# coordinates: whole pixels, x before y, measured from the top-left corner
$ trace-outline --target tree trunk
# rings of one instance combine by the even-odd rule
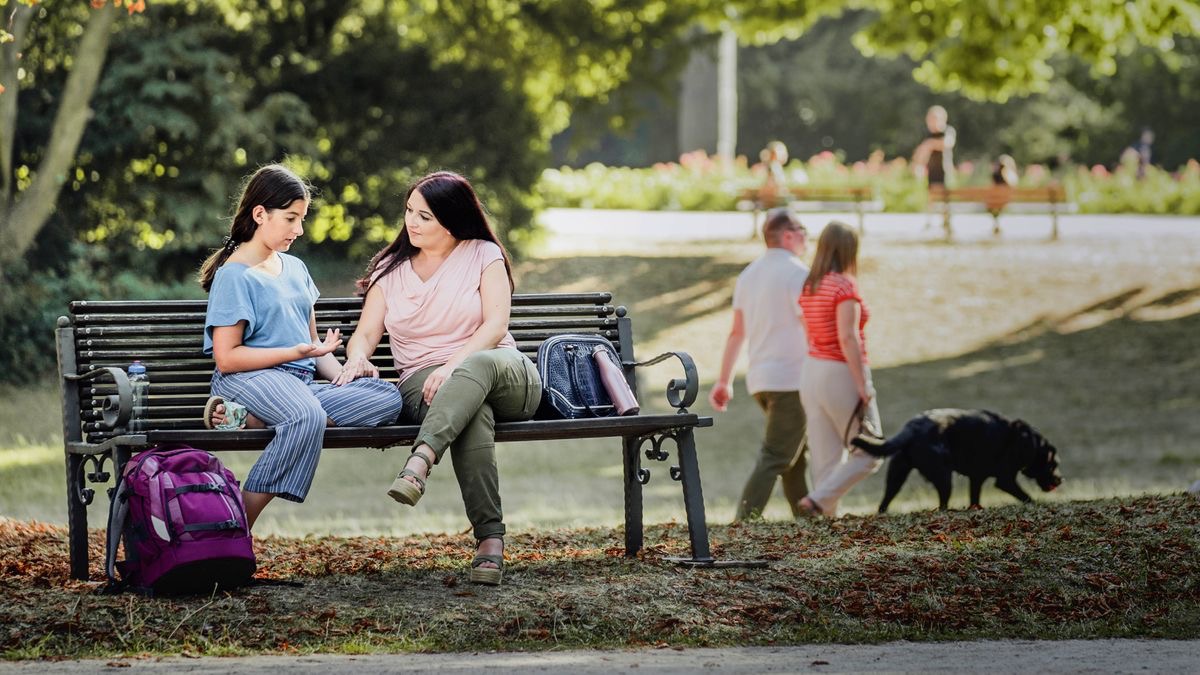
[[[18,195],[11,208],[0,214],[0,263],[7,263],[21,258],[32,244],[36,236],[53,211],[59,193],[68,180],[68,172],[73,166],[79,144],[92,112],[89,104],[98,82],[110,41],[113,25],[120,9],[110,4],[101,9],[93,10],[73,59],[74,66],[66,82],[53,125],[49,142],[30,187]]]
[[[14,168],[12,155],[16,130],[17,109],[19,84],[17,73],[19,68],[19,57],[24,48],[26,33],[36,9],[15,0],[10,0],[4,9],[4,15],[11,17],[8,29],[14,40],[0,47],[0,84],[6,89],[5,93],[0,93],[0,213],[5,212],[11,202]]]
[[[718,46],[717,90],[718,108],[717,133],[717,155],[730,166],[736,154],[738,112],[737,81],[737,38],[731,26],[727,22],[722,28],[722,32]]]

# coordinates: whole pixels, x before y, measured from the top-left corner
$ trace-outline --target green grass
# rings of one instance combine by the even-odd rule
[[[171,599],[95,595],[87,584],[66,580],[64,529],[0,520],[0,577],[9,600],[0,608],[0,657],[10,659],[129,656],[143,654],[228,655],[260,653],[470,651],[587,647],[759,645],[965,639],[1194,638],[1200,626],[1200,512],[1192,497],[1178,496],[998,507],[984,511],[874,516],[792,523],[766,522],[712,528],[713,551],[719,558],[767,560],[769,568],[690,569],[664,560],[686,552],[686,528],[669,524],[649,528],[646,554],[637,559],[622,558],[618,530],[603,528],[528,532],[510,537],[505,585],[494,589],[465,584],[468,536],[266,538],[257,541],[262,575],[302,582],[303,587],[260,586],[206,597]]]

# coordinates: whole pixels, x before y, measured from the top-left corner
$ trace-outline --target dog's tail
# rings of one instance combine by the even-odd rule
[[[930,421],[922,416],[909,420],[901,430],[889,439],[874,438],[862,433],[851,441],[852,445],[872,455],[879,457],[888,457],[900,453],[909,445],[930,431]]]
[[[852,445],[872,455],[879,457],[887,457],[896,454],[904,444],[894,442],[899,436],[891,440],[880,438],[875,438],[864,435],[858,435],[850,441]]]

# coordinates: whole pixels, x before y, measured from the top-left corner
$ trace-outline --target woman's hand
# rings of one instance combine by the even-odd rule
[[[337,376],[331,380],[331,384],[338,386],[344,385],[356,379],[364,377],[371,378],[379,378],[379,369],[364,356],[357,356],[359,357],[349,358],[341,368]]]
[[[328,329],[324,342],[318,343],[301,343],[296,346],[303,358],[317,358],[333,352],[342,344],[340,329]]]
[[[432,372],[425,381],[423,386],[422,393],[424,402],[429,405],[439,389],[445,382],[453,371],[455,367],[450,364],[444,364]]]
[[[864,405],[868,403],[875,397],[876,393],[873,387],[869,383],[858,387],[858,392],[860,400],[864,403]]]

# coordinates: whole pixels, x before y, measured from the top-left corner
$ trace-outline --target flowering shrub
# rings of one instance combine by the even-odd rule
[[[749,164],[744,156],[727,165],[700,150],[682,155],[679,162],[660,163],[648,168],[609,167],[593,163],[581,169],[546,169],[536,187],[548,207],[694,211],[735,209],[742,192],[763,185],[768,171],[764,163]],[[1136,163],[1127,161],[1112,171],[1103,166],[1072,166],[1053,172],[1039,163],[1023,167],[1018,186],[1034,187],[1061,181],[1069,198],[1085,213],[1130,213],[1200,215],[1200,162],[1193,160],[1176,173],[1149,166],[1142,178],[1138,178]],[[828,150],[803,161],[793,160],[782,168],[788,185],[815,187],[871,186],[887,212],[923,211],[926,201],[924,182],[916,177],[905,158],[886,159],[880,152],[865,160],[847,164]],[[991,181],[991,163],[965,161],[956,166],[955,185],[988,185]]]

